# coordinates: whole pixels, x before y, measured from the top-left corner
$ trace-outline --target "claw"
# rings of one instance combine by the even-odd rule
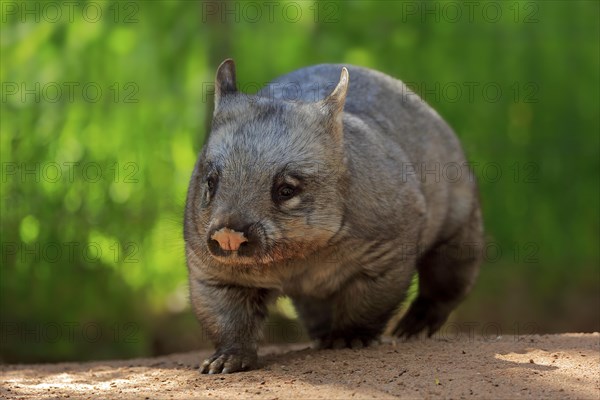
[[[200,369],[200,373],[205,374],[211,374],[230,373],[252,369],[255,366],[257,357],[256,354],[244,353],[221,353],[219,351],[204,361]]]
[[[318,340],[316,348],[319,349],[345,349],[343,348],[359,349],[373,345],[379,343],[379,339],[371,337],[358,337],[332,336],[328,336]]]

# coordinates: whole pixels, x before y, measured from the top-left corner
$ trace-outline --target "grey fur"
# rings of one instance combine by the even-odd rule
[[[225,60],[217,72],[215,109],[211,134],[192,173],[185,213],[184,230],[192,306],[216,346],[216,353],[201,366],[202,373],[226,373],[256,367],[256,349],[268,302],[282,294],[290,295],[310,335],[323,347],[362,346],[376,340],[404,297],[414,272],[419,272],[419,294],[393,333],[407,338],[426,329],[430,335],[439,328],[473,285],[480,263],[483,231],[476,183],[467,166],[459,141],[444,120],[401,82],[376,71],[349,65],[349,86],[341,65],[319,65],[301,69],[276,79],[255,96],[235,92],[235,68],[232,60]],[[250,246],[233,253],[219,254],[208,234],[218,227],[230,227],[251,236]],[[275,204],[280,192],[277,185],[286,182],[302,186],[293,198]],[[462,176],[442,174],[458,170]]]

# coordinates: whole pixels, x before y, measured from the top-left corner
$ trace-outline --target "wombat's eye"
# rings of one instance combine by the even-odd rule
[[[294,187],[288,184],[283,184],[277,188],[276,196],[276,200],[279,202],[285,201],[292,198],[293,197],[297,194],[297,189]]]
[[[213,174],[210,174],[206,179],[206,183],[208,191],[212,194],[214,191],[216,187],[217,183],[217,176]]]

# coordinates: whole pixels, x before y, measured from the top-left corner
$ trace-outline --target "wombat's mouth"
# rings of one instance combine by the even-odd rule
[[[263,258],[258,257],[239,256],[238,254],[230,254],[225,256],[221,256],[210,254],[214,259],[223,264],[232,265],[248,265],[246,266],[261,264],[267,264],[270,262],[266,262]],[[238,253],[237,252],[231,252],[233,253]]]
[[[212,248],[209,246],[210,253],[213,258],[218,261],[225,264],[235,264],[248,265],[260,263],[262,264],[266,262],[262,261],[264,257],[253,255],[245,254],[248,252],[242,244],[238,250],[229,251],[225,251],[217,248]]]
[[[248,265],[265,265],[288,261],[294,259],[304,259],[314,253],[320,246],[315,242],[292,242],[288,241],[282,242],[276,241],[256,248],[246,247],[242,244],[238,250],[230,251],[225,251],[209,246],[211,256],[220,263],[230,265]]]
[[[255,265],[259,264],[264,265],[284,261],[289,258],[293,258],[299,255],[288,251],[278,251],[278,246],[270,246],[268,250],[263,248],[257,249],[250,246],[245,246],[245,244],[241,244],[238,250],[229,251],[225,251],[215,246],[209,246],[210,255],[216,260],[221,263],[231,265]]]

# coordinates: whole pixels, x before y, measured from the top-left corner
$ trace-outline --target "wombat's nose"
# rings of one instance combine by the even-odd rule
[[[216,223],[207,233],[207,243],[208,249],[213,256],[224,257],[234,256],[243,257],[252,257],[261,248],[260,230],[259,225],[255,223],[240,222],[232,218],[227,218],[225,221]]]
[[[214,232],[210,237],[210,239],[216,241],[219,245],[222,250],[229,251],[235,251],[239,249],[242,243],[249,242],[244,233],[236,231],[226,227],[224,227]]]

